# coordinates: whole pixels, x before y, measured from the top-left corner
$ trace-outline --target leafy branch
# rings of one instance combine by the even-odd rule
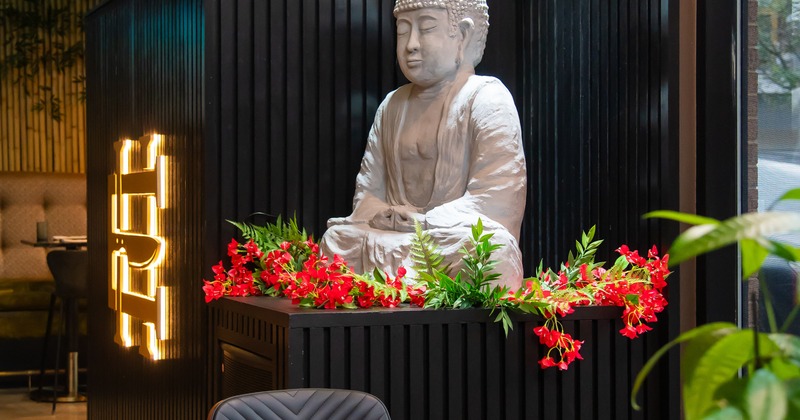
[[[458,309],[476,307],[490,308],[492,311],[499,310],[495,322],[502,322],[506,335],[513,325],[506,309],[516,306],[504,298],[508,295],[508,288],[504,286],[492,286],[491,282],[498,280],[501,274],[493,272],[497,264],[491,254],[503,245],[491,243],[492,233],[484,234],[482,220],[478,219],[477,224],[472,226],[470,242],[472,251],[466,245],[460,250],[465,268],[458,272],[454,278],[436,268],[441,264],[440,255],[433,242],[428,240],[422,232],[418,232],[413,246],[432,257],[431,261],[439,263],[432,265],[423,265],[422,278],[427,282],[426,302],[424,307]]]
[[[84,57],[83,31],[81,13],[70,11],[70,5],[55,8],[49,0],[24,0],[20,6],[7,1],[0,4],[0,21],[5,28],[3,42],[4,47],[10,47],[10,51],[0,62],[0,79],[15,75],[11,81],[21,87],[26,96],[37,96],[31,109],[35,111],[45,111],[56,121],[61,121],[64,115],[61,105],[62,101],[53,91],[52,87],[38,84],[40,71],[50,72],[55,70],[61,73],[79,63]],[[78,99],[85,98],[84,76],[75,77],[74,83],[80,83]],[[80,40],[70,43],[67,39],[74,34],[80,34]]]

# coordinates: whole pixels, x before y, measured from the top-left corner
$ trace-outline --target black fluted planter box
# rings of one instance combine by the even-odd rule
[[[501,324],[493,322],[494,316],[484,309],[438,310],[404,307],[393,309],[328,310],[300,308],[283,298],[257,297],[229,298],[213,302],[211,313],[213,400],[241,393],[263,390],[306,387],[346,388],[370,392],[385,402],[393,419],[626,418],[629,386],[619,387],[615,366],[629,362],[627,339],[619,336],[621,308],[612,307],[581,307],[563,321],[566,332],[585,342],[581,351],[584,360],[573,363],[567,371],[541,370],[537,363],[546,350],[531,330],[543,320],[538,316],[513,314],[514,328],[505,338]]]

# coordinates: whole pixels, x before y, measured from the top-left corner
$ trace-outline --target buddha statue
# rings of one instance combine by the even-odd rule
[[[327,229],[320,241],[322,252],[331,257],[337,253],[357,272],[370,272],[374,267],[394,274],[400,266],[411,268],[410,248],[418,222],[435,240],[454,273],[462,267],[460,249],[469,243],[471,228],[480,218],[486,232],[493,232],[492,242],[504,245],[492,255],[499,263],[495,270],[501,274],[499,283],[516,290],[522,283],[522,261],[518,241],[526,200],[526,167],[518,115],[511,94],[497,78],[475,75],[475,66],[481,61],[488,29],[488,9],[485,0],[398,0],[394,8],[397,33],[397,59],[402,72],[410,82],[387,95],[378,108],[357,178],[352,213],[346,217],[329,219]]]

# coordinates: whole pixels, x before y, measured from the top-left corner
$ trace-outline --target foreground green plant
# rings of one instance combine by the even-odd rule
[[[800,338],[784,332],[800,312],[800,289],[796,290],[795,307],[779,329],[775,321],[770,300],[764,284],[760,282],[764,294],[771,332],[761,332],[756,329],[740,328],[734,324],[723,322],[702,325],[682,334],[655,353],[638,374],[631,392],[631,405],[639,410],[635,397],[643,382],[658,360],[675,346],[682,343],[686,344],[681,360],[682,389],[685,419],[800,419]],[[800,231],[800,213],[771,211],[745,214],[722,221],[710,218],[670,211],[655,211],[644,216],[669,219],[694,225],[676,238],[669,251],[672,265],[737,242],[741,253],[743,279],[760,270],[768,255],[773,255],[788,261],[800,261],[800,249],[786,243],[770,239],[773,234]],[[800,199],[800,189],[793,189],[778,200]]]

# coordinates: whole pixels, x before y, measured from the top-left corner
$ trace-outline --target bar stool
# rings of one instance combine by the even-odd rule
[[[55,412],[56,402],[73,402],[86,401],[86,397],[78,393],[78,339],[79,331],[78,300],[87,297],[88,251],[84,250],[52,250],[47,255],[47,263],[55,281],[55,290],[51,297],[43,349],[38,391],[39,401],[53,401],[52,411]],[[46,395],[42,390],[42,382],[45,370],[45,364],[48,345],[51,330],[56,298],[60,299],[59,311],[60,315],[60,323],[57,338],[54,383],[52,397]],[[64,333],[65,323],[66,329],[68,357],[67,374],[67,395],[58,396],[58,373],[61,348],[61,337]]]

